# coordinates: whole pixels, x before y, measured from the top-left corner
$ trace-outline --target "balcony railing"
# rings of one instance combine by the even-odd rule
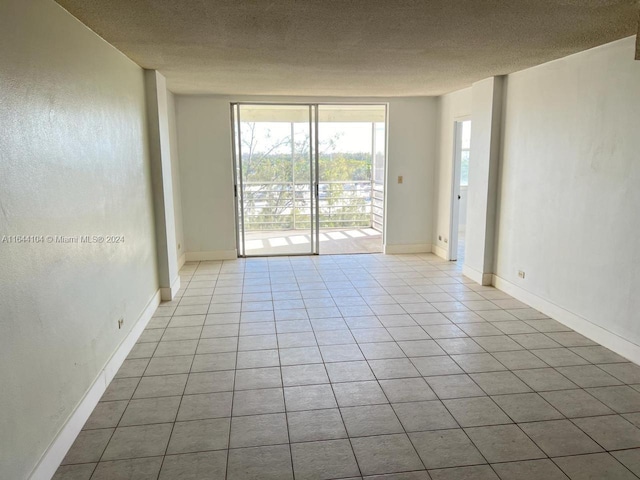
[[[271,182],[267,183],[245,182],[243,186],[244,224],[246,231],[267,230],[310,230],[310,214],[312,203],[311,184],[302,182]],[[381,198],[381,188],[370,181],[334,181],[319,183],[319,220],[320,228],[363,228],[381,225],[381,219],[376,218],[381,214],[377,199]]]

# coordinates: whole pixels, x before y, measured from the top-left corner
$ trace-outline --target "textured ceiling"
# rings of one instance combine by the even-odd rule
[[[637,30],[639,0],[232,0],[57,0],[63,7],[141,66],[158,70],[166,76],[170,90],[179,93],[258,94],[267,95],[386,96],[438,95],[468,86],[473,82],[494,75],[513,72],[634,34]]]

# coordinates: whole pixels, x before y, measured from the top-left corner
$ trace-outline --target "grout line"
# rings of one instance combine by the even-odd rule
[[[347,437],[346,439],[349,443],[354,460],[361,476],[363,475],[363,473],[353,447],[352,441],[347,431],[342,411],[338,402],[335,392],[334,387],[328,372],[325,359],[320,348],[318,341],[316,329],[313,326],[310,318],[309,321],[316,344],[316,348],[318,349],[324,370],[325,374],[327,377],[329,388],[330,388],[336,405],[335,408],[340,416],[343,428]],[[308,310],[305,302],[305,309],[308,316]],[[321,275],[322,283],[326,284]],[[329,293],[330,297],[327,298],[333,298],[330,292]],[[329,291],[328,287],[326,291]],[[328,439],[323,441],[329,441]]]
[[[168,438],[164,453],[162,457],[161,465],[156,478],[159,478],[166,458],[171,441],[172,436],[174,431],[180,409],[181,408],[192,367],[195,360],[195,352],[190,363],[189,369],[181,397],[180,396],[180,401],[176,410],[173,422],[172,421],[171,431]],[[185,286],[185,291],[191,282],[191,279]],[[200,333],[200,338],[202,334],[202,327]],[[165,333],[163,333],[163,338],[166,331],[168,329],[165,329]],[[167,327],[171,323],[171,319]],[[165,358],[163,357],[157,357],[160,358]],[[173,315],[171,318],[173,319]],[[197,350],[197,343],[196,348]]]
[[[306,347],[309,348],[317,348],[320,352],[320,346],[318,342],[317,332],[327,332],[348,331],[356,343],[352,344],[343,344],[346,345],[355,345],[363,356],[366,363],[373,374],[376,382],[383,393],[388,403],[382,404],[392,406],[388,396],[380,384],[380,380],[371,367],[370,361],[375,359],[367,359],[362,349],[362,345],[373,343],[387,343],[396,345],[403,353],[405,356],[400,358],[408,359],[414,367],[413,357],[409,357],[398,343],[406,340],[397,340],[390,334],[389,329],[403,328],[405,327],[387,327],[383,322],[381,327],[375,327],[378,328],[383,328],[390,335],[393,340],[384,342],[358,342],[353,335],[354,331],[360,330],[357,328],[352,328],[350,324],[345,319],[340,308],[355,306],[349,304],[349,300],[343,300],[346,298],[350,298],[352,297],[335,296],[334,295],[339,292],[339,287],[331,287],[331,284],[342,283],[350,283],[352,287],[359,294],[353,297],[361,299],[369,308],[372,306],[363,299],[368,295],[363,295],[362,290],[369,288],[376,288],[371,286],[375,281],[376,272],[379,274],[379,278],[383,280],[383,283],[378,283],[383,290],[392,298],[394,302],[392,305],[398,305],[406,312],[405,306],[413,304],[406,302],[399,302],[396,296],[400,295],[404,295],[407,293],[402,293],[404,285],[421,296],[426,295],[427,294],[418,294],[414,284],[418,281],[419,278],[430,283],[424,283],[424,286],[432,285],[435,288],[437,288],[446,293],[453,296],[457,301],[462,303],[475,300],[465,300],[460,298],[466,292],[477,294],[485,298],[482,294],[482,292],[489,291],[497,291],[492,289],[486,290],[482,289],[474,290],[468,287],[465,283],[461,283],[458,279],[462,279],[458,272],[459,269],[441,268],[443,269],[433,266],[425,270],[425,265],[421,265],[420,268],[409,267],[405,261],[403,260],[394,259],[390,261],[380,261],[376,259],[376,263],[366,262],[354,262],[347,265],[337,262],[332,259],[331,262],[326,262],[322,260],[313,258],[310,262],[303,263],[296,259],[296,263],[290,259],[283,260],[278,259],[273,261],[269,260],[264,261],[267,269],[253,270],[247,269],[247,266],[255,262],[237,261],[240,263],[231,262],[231,265],[238,267],[228,271],[226,271],[224,267],[226,262],[220,262],[216,272],[205,270],[202,275],[198,275],[198,271],[203,263],[204,262],[199,262],[195,263],[194,270],[189,274],[181,274],[181,278],[187,277],[188,280],[185,279],[184,285],[181,289],[183,294],[188,288],[192,281],[199,281],[196,277],[205,275],[210,276],[215,276],[216,278],[210,299],[209,306],[213,304],[219,305],[230,302],[212,302],[216,294],[215,292],[218,287],[232,290],[240,287],[240,312],[237,312],[239,316],[237,324],[238,326],[238,334],[234,336],[225,337],[216,336],[203,338],[204,328],[205,326],[228,325],[236,325],[236,323],[213,324],[207,325],[206,320],[208,314],[209,307],[207,307],[207,313],[204,314],[205,319],[200,331],[199,338],[197,339],[191,339],[197,341],[196,348],[196,352],[192,355],[181,355],[155,356],[160,346],[160,343],[166,344],[174,342],[185,341],[189,341],[189,339],[185,340],[162,340],[162,339],[169,329],[178,328],[190,328],[190,326],[182,327],[170,327],[171,323],[174,317],[180,317],[201,315],[203,314],[185,314],[176,315],[175,311],[181,306],[186,306],[193,307],[201,305],[199,304],[180,305],[185,296],[180,294],[178,298],[178,303],[175,307],[171,316],[165,317],[155,317],[158,318],[168,318],[166,326],[159,329],[147,329],[150,330],[162,330],[162,336],[158,342],[139,342],[143,344],[150,343],[155,343],[151,357],[136,359],[134,360],[148,360],[144,370],[144,371],[140,377],[119,377],[119,379],[126,378],[137,378],[137,384],[130,398],[126,400],[127,404],[122,414],[107,443],[101,455],[101,460],[116,431],[116,429],[121,427],[122,418],[123,418],[130,404],[134,400],[139,400],[134,398],[135,393],[140,386],[140,384],[150,366],[151,362],[155,359],[190,356],[192,357],[186,381],[176,415],[172,424],[172,431],[169,437],[165,451],[165,455],[166,457],[173,430],[177,421],[177,417],[185,395],[186,395],[186,387],[190,376],[192,372],[193,364],[195,361],[196,355],[207,355],[205,354],[198,354],[197,349],[200,345],[200,341],[204,339],[235,338],[236,340],[236,348],[235,353],[236,359],[235,368],[232,370],[216,370],[219,371],[233,371],[234,375],[232,389],[232,405],[231,403],[232,410],[229,419],[229,437],[227,449],[227,468],[228,470],[231,429],[231,424],[233,416],[233,401],[235,398],[235,379],[237,371],[242,369],[237,369],[237,363],[239,352],[239,341],[241,336],[255,336],[253,335],[240,335],[240,329],[241,325],[245,325],[253,323],[272,323],[276,330],[275,334],[262,334],[265,335],[275,335],[276,341],[276,347],[278,354],[280,374],[280,378],[282,385],[282,390],[284,395],[284,382],[282,370],[283,366],[280,360],[280,351],[281,351],[279,334],[277,330],[278,321],[275,317],[275,301],[273,298],[273,291],[271,287],[273,285],[287,285],[291,279],[295,282],[297,289],[296,291],[300,293],[300,298],[305,306],[304,309],[306,312],[310,308],[325,308],[323,307],[307,307],[305,301],[315,298],[330,298],[334,304],[334,307],[338,309],[339,318],[345,323],[346,329],[333,328],[326,330],[318,330],[314,324],[314,320],[320,325],[326,318],[317,318],[315,319],[307,318],[307,322],[310,326],[316,343],[316,347]],[[251,295],[257,294],[255,298],[260,298],[260,293],[266,293],[264,292],[255,292],[245,293],[244,286],[255,286],[259,285],[259,279],[266,276],[269,280],[271,299],[270,301],[272,309],[270,311],[274,313],[274,318],[272,322],[242,322],[242,305],[249,302],[244,302],[244,294]],[[556,348],[557,349],[561,348],[568,352],[571,352],[579,357],[584,358],[586,364],[575,366],[578,367],[594,367],[606,374],[609,375],[618,380],[615,376],[610,374],[604,370],[600,368],[600,364],[608,364],[608,362],[595,363],[571,349],[579,347],[582,345],[574,346],[575,347],[570,346],[571,342],[570,342],[566,342],[569,346],[559,342],[560,346],[553,346],[542,348],[535,348],[531,349],[527,348],[522,345],[523,349],[513,350],[505,350],[504,352],[527,352],[534,355],[544,363],[546,362],[536,354],[537,351]],[[303,290],[304,286],[309,281],[301,281],[296,274],[301,271],[306,272],[310,265],[313,270],[314,275],[309,274],[305,275],[300,275],[300,277],[310,280],[315,277],[319,277],[319,281],[316,283],[323,283],[326,291],[328,296],[317,297],[314,295],[306,297],[301,294],[304,292],[313,292],[312,288],[308,290]],[[456,322],[446,315],[456,316],[456,312],[438,312],[448,318],[449,323],[444,325],[452,324],[459,328],[460,328],[460,324],[479,323],[485,323],[498,327],[499,322],[486,320],[485,318],[478,314],[478,312],[482,313],[483,311],[469,309],[468,312],[472,314],[477,315],[483,319],[476,322]],[[489,395],[488,392],[478,385],[476,383],[470,375],[470,373],[465,371],[464,374],[486,394],[486,398],[488,398],[514,423],[502,425],[517,425],[519,430],[527,436],[533,444],[537,446],[536,442],[532,440],[520,426],[502,407],[496,403],[493,397],[498,395]],[[525,323],[537,331],[529,334],[538,335],[542,335],[552,340],[557,341],[548,333],[558,333],[553,331],[540,331],[535,326],[529,325],[529,322],[537,321],[538,319],[527,320],[519,318],[506,321]],[[512,369],[508,368],[500,372],[510,372],[514,374],[520,370],[530,370],[551,368],[555,372],[570,381],[571,380],[556,369],[563,367],[560,365],[555,365],[555,366],[518,369]],[[331,388],[335,400],[334,384],[345,383],[350,383],[351,379],[345,382],[332,382],[328,375],[327,363],[336,363],[334,362],[326,362],[323,355],[321,356],[322,364],[329,380],[329,385]],[[563,418],[558,420],[567,420],[582,431],[584,431],[573,421],[578,418],[587,418],[603,416],[604,415],[586,415],[578,417],[573,417],[569,418],[560,412]],[[412,320],[429,336],[429,340],[434,341],[438,344],[438,340],[444,340],[443,338],[435,339],[428,335],[426,327],[430,325],[421,325],[413,316],[414,314],[407,313]],[[289,431],[288,415],[285,402],[285,418],[287,426],[288,441],[291,461],[294,461],[291,453],[291,439]],[[410,277],[411,281],[408,283],[403,281],[402,278],[403,273],[413,271],[422,276]],[[336,273],[334,272],[339,271],[341,276],[339,280],[327,282],[325,279]],[[245,283],[248,275],[256,275],[255,280],[256,280],[255,284],[250,285]],[[482,350],[500,363],[500,361],[494,354],[503,352],[503,351],[495,352],[496,351],[490,352],[483,348]],[[465,330],[466,337],[461,337],[473,340],[480,337],[495,336],[493,335],[478,335],[474,336],[468,335]],[[280,265],[286,262],[289,266],[289,268],[280,269],[282,268],[271,269],[271,265]],[[530,387],[533,393],[539,397],[544,399],[540,393],[541,391],[543,393],[549,390],[537,390]],[[400,420],[392,407],[392,409],[406,436],[408,436],[408,433]],[[502,335],[517,342],[517,340],[511,337],[519,334],[515,333],[509,334],[502,332]],[[445,355],[457,364],[460,364],[452,357],[456,354],[445,352]],[[343,426],[346,428],[342,414],[342,408],[346,408],[338,405],[337,408],[341,415]],[[184,375],[181,373],[163,373],[158,376],[163,376]],[[590,393],[586,391],[586,387],[581,387],[577,384],[575,388],[583,391],[594,398]],[[439,395],[434,390],[434,394],[438,400],[449,411]],[[174,395],[163,395],[165,396],[145,397],[143,399],[162,398],[170,397]],[[527,422],[519,422],[523,424],[528,423],[539,423],[547,421],[545,420],[537,420],[539,421]],[[500,308],[495,311],[503,311],[514,310],[513,308]],[[273,279],[284,279],[284,282],[271,283]],[[387,315],[383,313],[379,315],[374,312],[372,316],[381,320],[377,317]],[[616,413],[612,413],[608,416],[616,416],[624,418],[621,414]],[[433,262],[433,265],[448,266],[447,264],[438,262],[438,263]],[[448,277],[449,277],[456,282],[451,283],[447,281],[442,281]],[[366,272],[366,276],[363,274],[356,275],[358,270],[362,270]],[[263,351],[268,349],[258,349],[254,350],[248,350],[246,351],[258,352]],[[629,388],[629,384],[621,381],[621,386]],[[411,256],[406,255],[397,257],[402,258],[406,257],[415,258],[418,256]],[[288,291],[285,289],[281,290],[275,291],[280,294]],[[413,378],[422,378],[428,386],[424,376],[420,375],[419,377],[410,377]],[[434,275],[426,276],[424,275],[425,272],[432,272]],[[310,333],[308,332],[284,332],[281,334],[292,333]],[[496,425],[484,425],[483,426],[479,426],[476,428],[490,427]],[[348,437],[353,453],[353,447],[350,436]],[[412,441],[411,443],[419,458],[420,457]],[[623,363],[628,363],[626,362],[609,362],[610,364]],[[233,285],[240,280],[241,286]],[[457,285],[460,289],[454,289],[452,285]],[[152,378],[157,375],[148,375],[147,378]],[[500,395],[515,395],[512,393],[506,393]],[[339,345],[343,345],[339,343],[337,344],[331,344],[325,346]],[[368,435],[362,437],[377,436],[381,436],[379,435]],[[222,279],[219,278],[224,275],[230,275]],[[390,360],[387,358],[383,358],[375,360]],[[238,295],[232,293],[220,295]],[[414,338],[405,341],[416,341]],[[95,474],[99,461],[94,469]],[[589,346],[598,347],[597,343],[596,345],[586,345]],[[431,265],[427,260],[424,264]],[[194,262],[190,262],[189,266],[194,265]],[[303,363],[301,364],[294,364],[297,365],[305,365],[308,363]],[[384,295],[379,293],[372,296]],[[162,424],[169,423],[167,422],[157,422]],[[304,265],[304,267],[296,268],[300,265]],[[315,411],[319,409],[306,410],[309,411]],[[584,433],[590,438],[592,437],[585,432]],[[341,307],[338,307],[338,300],[341,305]],[[278,296],[286,297],[287,294]],[[482,372],[473,372],[473,374],[478,373],[484,373]],[[259,389],[246,389],[249,390],[261,390]],[[564,391],[568,389],[556,390],[559,391]],[[474,398],[472,397],[459,397],[462,398]],[[550,457],[543,451],[547,458]],[[498,463],[510,463],[508,462],[495,462]],[[495,300],[487,299],[487,300],[492,302]],[[135,425],[127,425],[127,427],[132,426],[137,426]],[[260,302],[262,300],[255,300],[256,302]],[[550,320],[545,318],[539,320]],[[397,293],[390,293],[391,290]],[[569,330],[568,333],[575,333]],[[250,367],[253,368],[263,368],[261,367]],[[362,282],[366,282],[364,287]],[[224,315],[224,311],[219,313]],[[561,333],[567,332],[565,329]],[[605,448],[603,452],[608,452]],[[429,301],[424,303],[431,304]],[[440,275],[439,275],[435,272],[440,272]],[[207,282],[212,282],[211,280],[207,280]],[[526,332],[522,335],[528,335]],[[346,362],[337,362],[341,364]],[[466,432],[464,428],[460,427],[464,431]],[[293,463],[291,466],[293,472]],[[404,402],[395,402],[398,403],[406,403]],[[144,425],[152,425],[150,424],[141,424]],[[358,287],[354,286],[356,285],[361,285]],[[383,309],[386,307],[381,307],[379,308]],[[219,312],[211,312],[215,314]],[[87,429],[91,431],[95,429]],[[598,443],[594,438],[594,442]],[[367,328],[374,328],[372,327],[364,327]],[[224,282],[224,285],[220,282]],[[234,311],[232,315],[236,313]],[[451,400],[447,398],[446,400]],[[253,302],[254,300],[249,301]]]
[[[274,334],[276,341],[276,347],[278,355],[278,369],[280,373],[280,377],[285,424],[286,425],[289,454],[289,460],[293,479],[295,480],[295,470],[293,462],[293,456],[291,444],[291,440],[288,417],[288,412],[286,404],[285,392],[284,388],[285,388],[284,380],[282,372],[282,363],[280,357],[280,348],[275,315],[275,305],[273,299],[273,292],[271,288],[271,275],[269,274],[270,295],[272,300],[274,323]]]
[[[239,348],[239,334],[236,338],[236,345],[233,380],[232,381],[230,417],[229,418],[229,429],[226,454],[225,474],[225,478],[228,478],[229,474],[229,466],[231,451],[231,435],[233,423],[233,417],[235,401],[235,385],[236,379],[238,358]],[[244,274],[245,270],[243,267],[243,286],[244,284]],[[241,318],[241,311],[239,317],[239,324],[240,326]],[[242,266],[246,268],[246,264]],[[240,328],[238,325],[238,333]]]
[[[393,413],[393,414],[403,431],[405,436],[411,445],[417,457],[421,464],[426,470],[426,466],[424,463],[415,446],[408,435],[408,433],[405,428],[392,405],[392,404],[382,386],[379,379],[375,373],[362,349],[354,336],[351,328],[347,322],[343,319],[344,323],[346,324],[351,336],[353,337],[365,362],[372,374],[378,387],[383,394],[387,401],[387,404]],[[391,338],[393,338],[383,324],[382,324],[385,331]],[[351,437],[347,431],[348,437],[353,449],[353,445],[351,441]],[[362,470],[359,465],[358,461],[356,456],[356,460],[362,476]],[[343,416],[341,407],[339,407],[341,417]],[[397,345],[396,341],[393,342]],[[344,423],[344,417],[343,419],[343,425]],[[332,388],[333,390],[333,383]],[[345,428],[346,430],[346,423]],[[355,450],[354,455],[355,457]]]

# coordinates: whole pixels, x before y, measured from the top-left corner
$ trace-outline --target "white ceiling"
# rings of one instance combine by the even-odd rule
[[[510,73],[634,34],[637,30],[639,0],[214,0],[57,0],[63,7],[141,66],[157,69],[166,76],[170,90],[179,93],[351,96],[394,96],[437,95],[468,86],[473,82],[493,75]]]

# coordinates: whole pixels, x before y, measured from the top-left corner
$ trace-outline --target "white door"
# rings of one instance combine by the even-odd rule
[[[450,229],[449,242],[449,259],[453,261],[461,259],[464,255],[464,237],[466,230],[467,195],[469,172],[470,150],[471,120],[465,120],[463,121],[456,121],[454,125],[454,150],[452,184]]]

